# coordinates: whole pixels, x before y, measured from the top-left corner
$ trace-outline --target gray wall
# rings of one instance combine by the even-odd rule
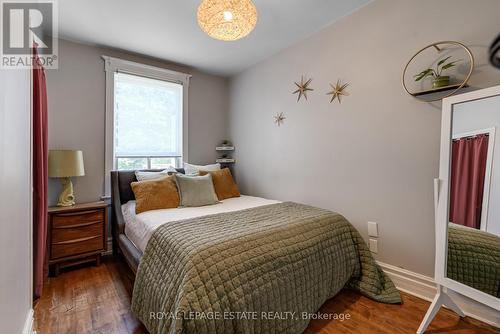
[[[101,55],[106,55],[184,72],[192,74],[189,95],[189,161],[195,163],[212,163],[216,157],[215,147],[227,134],[227,79],[202,73],[196,70],[128,53],[59,40],[59,70],[47,70],[47,82],[49,109],[49,149],[83,149],[86,174],[84,177],[74,178],[74,189],[78,202],[97,201],[103,193],[104,171],[104,153],[105,87],[105,78],[104,65]],[[49,204],[55,205],[60,187],[57,180],[49,180]]]
[[[367,221],[379,222],[379,260],[433,277],[434,257],[433,179],[438,175],[441,103],[421,103],[405,93],[401,85],[401,71],[409,57],[420,48],[434,41],[451,40],[463,41],[472,48],[478,64],[470,83],[476,87],[486,87],[500,83],[500,72],[487,65],[486,48],[500,30],[500,1],[436,0],[377,0],[307,39],[243,72],[230,81],[229,123],[230,135],[236,146],[236,176],[243,193],[284,200],[294,200],[337,211],[343,214],[367,237]],[[329,103],[328,88],[339,78],[351,83],[348,89],[349,95],[341,104]],[[297,102],[293,82],[300,79],[301,74],[313,77],[312,88],[308,101]],[[280,128],[273,124],[273,116],[278,112],[284,112],[287,118]]]
[[[2,266],[0,278],[0,333],[21,333],[31,309],[32,288],[31,281],[31,152],[30,126],[31,122],[30,105],[31,98],[30,87],[30,72],[25,70],[0,70],[0,182],[2,190],[0,194],[1,229],[0,238],[0,262]]]
[[[487,214],[487,232],[500,236],[500,204],[500,174],[500,96],[496,96],[454,105],[453,114],[452,133],[454,135],[477,130],[481,130],[489,128],[495,128],[495,132],[493,158],[491,172],[490,186],[488,206],[488,212],[482,214]],[[491,137],[489,143],[491,146]]]

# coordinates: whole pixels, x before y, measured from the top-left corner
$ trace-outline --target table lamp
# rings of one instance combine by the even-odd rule
[[[50,177],[57,178],[61,178],[63,189],[59,196],[58,202],[57,206],[71,206],[75,204],[75,197],[73,193],[73,187],[71,177],[78,176],[84,176],[83,152],[79,150],[50,150],[48,159],[49,167],[48,173]]]

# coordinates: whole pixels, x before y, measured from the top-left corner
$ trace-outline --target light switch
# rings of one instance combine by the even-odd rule
[[[368,222],[368,235],[371,237],[378,237],[378,223],[374,222]]]
[[[378,253],[378,241],[375,239],[369,239],[369,247],[371,252],[374,253]]]

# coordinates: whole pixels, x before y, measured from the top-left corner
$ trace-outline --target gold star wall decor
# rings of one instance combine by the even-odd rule
[[[286,118],[287,117],[285,117],[283,112],[279,112],[281,113],[277,113],[274,117],[274,122],[279,126],[283,123]]]
[[[340,78],[335,85],[331,84],[329,85],[332,87],[332,91],[328,92],[327,95],[332,95],[330,102],[331,104],[336,98],[340,104],[341,102],[341,96],[346,96],[350,95],[344,90],[349,86],[349,83],[347,83],[341,84]]]
[[[309,88],[309,86],[312,80],[312,78],[311,78],[306,81],[304,81],[304,76],[301,76],[301,80],[300,83],[296,82],[293,83],[299,88],[292,93],[293,94],[298,94],[297,102],[300,101],[300,100],[303,95],[306,100],[307,100],[307,91],[312,91],[315,89]]]

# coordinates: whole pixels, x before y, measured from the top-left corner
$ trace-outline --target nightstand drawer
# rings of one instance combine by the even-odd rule
[[[92,236],[90,237],[84,237],[72,240],[67,241],[53,242],[51,246],[51,258],[55,259],[63,257],[71,256],[94,251],[103,250],[103,236]]]
[[[85,238],[89,237],[98,236],[102,237],[104,233],[104,223],[101,221],[93,221],[84,223],[74,226],[70,225],[54,226],[52,230],[52,243],[55,243],[63,241],[69,241],[77,239]]]
[[[104,210],[97,209],[99,210],[94,210],[79,212],[62,213],[54,214],[52,220],[53,218],[53,228],[62,227],[75,227],[79,225],[84,224],[96,222],[100,222],[104,221]]]
[[[107,204],[103,201],[99,202],[77,204],[70,207],[52,207],[48,209],[49,222],[48,227],[47,240],[49,251],[49,264],[54,275],[57,276],[61,268],[93,261],[99,266],[102,252],[106,251],[107,243],[107,231],[108,213]]]

